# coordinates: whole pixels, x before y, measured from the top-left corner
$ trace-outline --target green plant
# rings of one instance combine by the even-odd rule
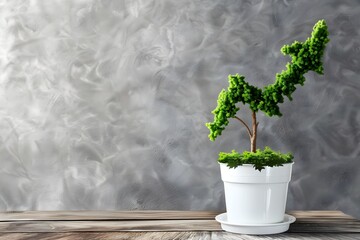
[[[253,164],[256,170],[261,170],[265,168],[266,165],[271,167],[276,166],[280,166],[285,163],[291,163],[293,158],[292,154],[283,154],[279,152],[276,152],[269,147],[265,147],[264,151],[258,149],[254,152],[245,151],[241,154],[234,150],[230,153],[220,152],[218,161],[221,163],[227,163],[228,167],[232,168],[236,168],[238,166],[245,164]]]
[[[269,116],[282,116],[278,104],[283,103],[285,95],[291,102],[292,98],[292,94],[296,89],[296,85],[303,85],[305,81],[304,74],[310,71],[314,71],[319,74],[323,74],[323,65],[321,59],[323,55],[326,44],[329,42],[327,26],[325,20],[320,20],[315,24],[310,38],[303,42],[296,41],[290,45],[284,45],[281,49],[282,54],[291,56],[291,62],[286,63],[286,70],[276,74],[276,79],[274,83],[267,86],[263,89],[251,85],[245,81],[245,77],[238,74],[228,76],[229,86],[227,90],[223,89],[218,96],[217,106],[212,112],[214,115],[214,121],[206,124],[210,131],[209,138],[212,142],[218,137],[229,123],[230,118],[236,119],[245,126],[250,139],[250,152],[256,153],[257,130],[259,122],[257,122],[256,113],[260,110]],[[248,153],[244,152],[242,155],[231,152],[226,158],[226,153],[220,153],[219,162],[227,162],[229,167],[236,167],[235,163],[241,165]],[[252,121],[251,128],[240,118],[235,115],[240,108],[235,105],[240,102],[243,104],[248,104],[252,114]],[[266,163],[267,154],[261,154],[261,150],[257,155],[253,154],[252,160],[246,162],[257,166],[261,166],[257,163],[262,161]],[[288,162],[291,155],[276,153],[279,157],[277,161],[277,165]],[[270,152],[270,147],[263,152]],[[236,156],[238,160],[234,160]]]

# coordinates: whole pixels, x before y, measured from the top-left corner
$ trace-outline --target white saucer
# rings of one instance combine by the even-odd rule
[[[291,223],[295,222],[296,218],[293,216],[285,214],[284,219],[283,221],[278,223],[264,224],[241,224],[231,223],[227,221],[227,213],[223,213],[221,214],[216,216],[215,218],[221,225],[222,229],[228,232],[244,234],[260,235],[271,234],[275,234],[284,232],[288,230]]]

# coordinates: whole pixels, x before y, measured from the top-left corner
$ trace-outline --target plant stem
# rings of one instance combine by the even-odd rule
[[[241,122],[246,128],[249,136],[251,141],[252,138],[252,134],[251,131],[249,127],[243,120],[236,116],[233,118],[235,118]]]
[[[251,149],[250,151],[255,153],[256,152],[256,148],[257,132],[257,127],[259,123],[257,121],[256,116],[256,112],[254,111],[252,111],[252,133],[250,138],[251,144]]]

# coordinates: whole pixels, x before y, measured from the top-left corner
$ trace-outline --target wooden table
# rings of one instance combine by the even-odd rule
[[[219,212],[199,211],[71,211],[67,212],[61,211],[37,211],[33,212],[6,212],[0,213],[0,240],[25,239],[33,240],[42,239],[60,239],[64,240],[73,239],[96,239],[100,240],[127,239],[136,239],[149,240],[153,239],[172,240],[190,239],[194,240],[201,239],[205,240],[216,239],[222,239],[226,240],[237,239],[339,239],[360,239],[360,221],[338,211],[294,211],[289,213],[297,218],[296,222],[291,225],[289,231],[282,234],[263,236],[255,236],[235,234],[223,232],[214,218]]]

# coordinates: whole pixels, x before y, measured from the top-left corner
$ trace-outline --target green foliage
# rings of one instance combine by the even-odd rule
[[[267,166],[271,167],[276,166],[281,166],[286,163],[291,163],[293,158],[293,157],[290,153],[286,154],[279,153],[274,151],[267,146],[263,151],[258,149],[255,153],[253,152],[244,151],[242,154],[239,153],[234,150],[230,153],[220,152],[218,160],[220,163],[226,163],[229,168],[235,168],[244,164],[252,164],[256,170],[260,171]]]
[[[291,102],[292,98],[292,94],[296,89],[296,85],[303,85],[306,77],[302,76],[309,71],[314,71],[319,74],[323,74],[323,65],[321,60],[327,42],[329,42],[327,26],[324,20],[320,20],[315,24],[311,36],[304,43],[296,41],[290,45],[286,45],[281,48],[281,52],[285,55],[290,55],[292,61],[286,64],[286,70],[276,74],[276,78],[274,83],[266,86],[263,90],[251,85],[245,81],[245,77],[238,74],[228,76],[229,86],[227,90],[223,89],[219,95],[216,108],[212,112],[214,115],[214,121],[205,125],[210,129],[209,139],[213,141],[219,136],[228,124],[229,118],[233,118],[239,109],[236,104],[240,102],[244,104],[248,104],[250,109],[256,113],[259,109],[269,116],[282,116],[278,106],[279,103],[283,103],[285,95]]]

